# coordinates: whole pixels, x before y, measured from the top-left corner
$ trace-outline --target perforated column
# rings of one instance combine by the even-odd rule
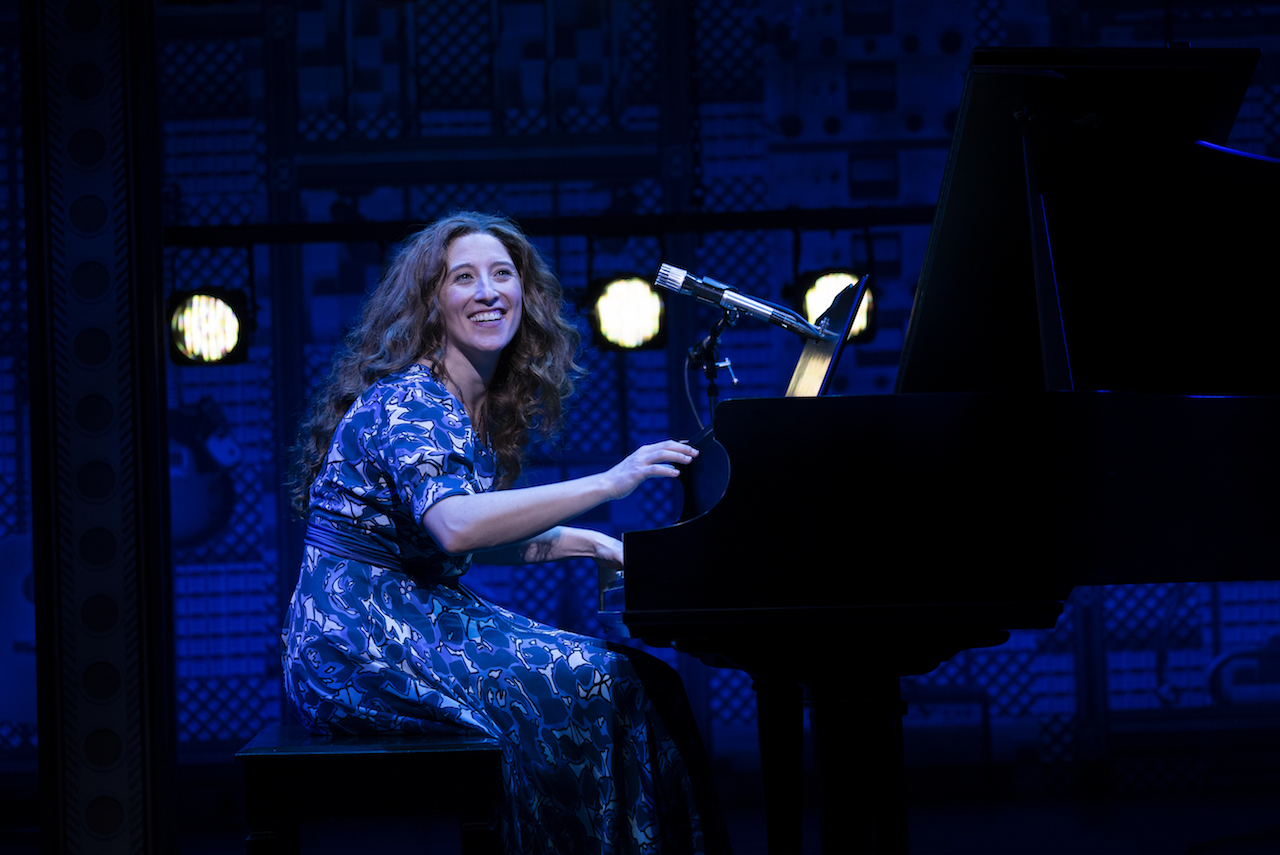
[[[41,820],[45,852],[168,852],[174,850],[161,830],[169,742],[166,710],[168,602],[165,594],[167,455],[164,426],[157,143],[151,2],[72,0],[65,2],[26,2],[21,9],[30,322],[33,512],[37,587]]]

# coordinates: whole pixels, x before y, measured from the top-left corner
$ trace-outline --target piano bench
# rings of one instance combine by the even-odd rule
[[[245,813],[250,832],[245,844],[248,855],[301,855],[302,821],[365,819],[370,830],[376,830],[382,822],[444,815],[458,818],[462,855],[496,855],[502,850],[496,823],[502,800],[502,751],[497,742],[477,735],[395,735],[318,737],[299,726],[276,725],[266,728],[234,756],[242,764],[245,786]]]

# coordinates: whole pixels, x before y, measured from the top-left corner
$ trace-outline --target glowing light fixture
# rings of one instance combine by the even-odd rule
[[[630,276],[605,281],[591,287],[593,325],[598,341],[606,346],[623,349],[654,348],[663,346],[665,337],[663,333],[664,307],[662,299],[650,283],[638,277]]]
[[[860,274],[845,270],[828,270],[806,274],[800,278],[801,310],[812,324],[829,308],[835,297],[846,287],[857,283],[861,278]],[[869,287],[856,313],[847,341],[868,342],[874,335],[875,308],[874,303],[874,291]]]
[[[247,302],[244,294],[220,289],[205,289],[175,293],[170,300],[169,323],[171,359],[180,364],[191,365],[224,364],[244,361],[247,356],[247,337],[252,325],[249,319]]]

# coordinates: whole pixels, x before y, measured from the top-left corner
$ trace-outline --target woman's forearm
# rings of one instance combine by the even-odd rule
[[[679,473],[674,464],[688,464],[698,451],[685,443],[669,440],[642,447],[606,472],[562,482],[531,487],[484,493],[449,496],[436,502],[423,514],[423,524],[442,549],[451,554],[461,554],[492,549],[530,539],[605,502],[626,497],[644,480],[660,477],[676,477]]]
[[[549,530],[609,500],[610,496],[601,474],[559,483],[486,493],[453,496],[440,500],[424,513],[424,524],[442,549],[451,554],[461,554],[492,549],[538,538]]]

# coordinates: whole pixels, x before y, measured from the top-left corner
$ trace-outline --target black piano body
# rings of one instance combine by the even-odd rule
[[[626,533],[626,622],[633,636],[657,641],[736,638],[766,627],[819,625],[847,620],[894,625],[908,612],[931,622],[976,620],[1049,601],[1063,601],[1076,584],[1276,577],[1280,547],[1280,398],[1272,396],[1180,396],[1117,392],[1014,392],[787,399],[737,399],[724,402],[715,414],[716,445],[702,454],[725,456],[731,471],[723,497],[704,513],[666,528]]]
[[[898,677],[926,672],[961,649],[1001,643],[1010,629],[1052,626],[1073,586],[1102,583],[1280,578],[1280,484],[1278,361],[1280,163],[1223,149],[1259,52],[1176,49],[980,49],[973,55],[893,396],[727,400],[715,412],[715,440],[685,475],[686,509],[679,524],[624,535],[627,571],[623,620],[632,635],[747,670],[756,678],[771,850],[799,849],[798,683],[810,692],[823,804],[823,851],[906,851]]]

